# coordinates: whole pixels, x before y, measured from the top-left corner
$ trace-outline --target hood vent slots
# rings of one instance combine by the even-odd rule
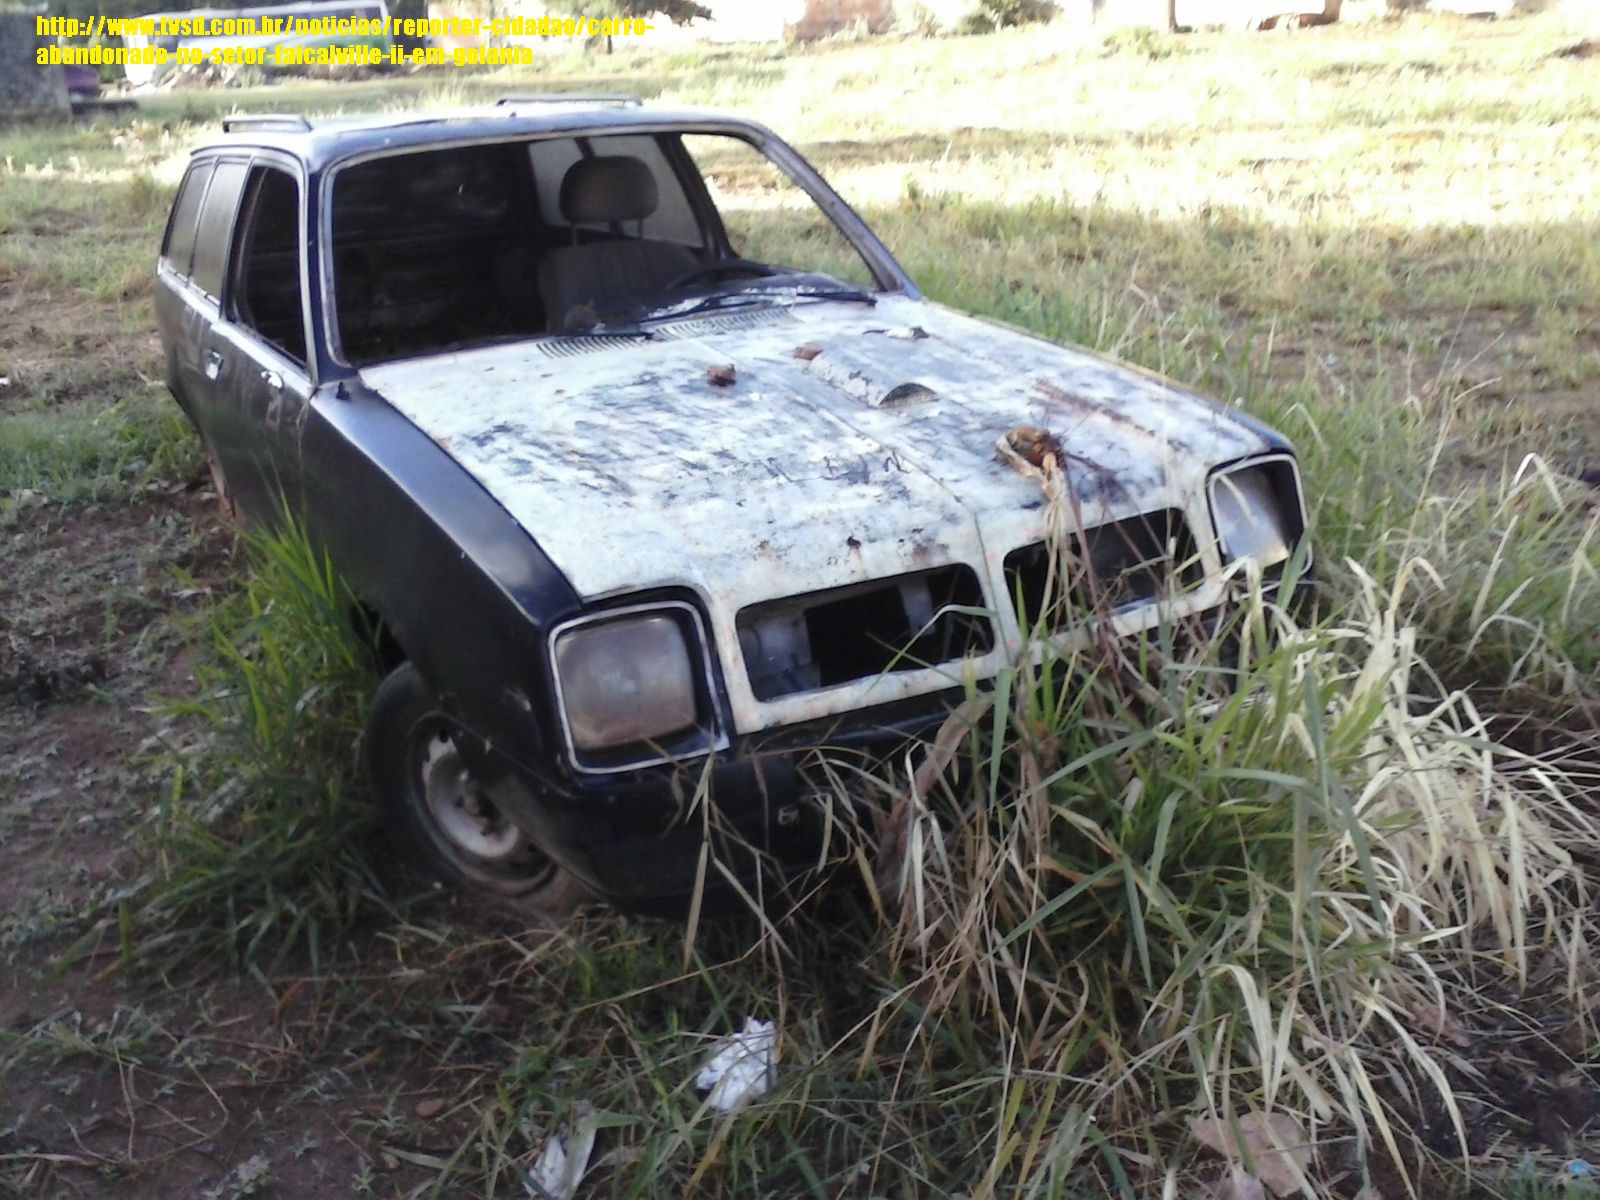
[[[600,335],[596,334],[544,340],[536,343],[543,354],[553,358],[567,358],[616,348],[627,345],[646,344],[651,339],[630,335]]]
[[[679,340],[697,337],[707,334],[746,330],[784,323],[792,323],[795,319],[787,308],[768,307],[722,314],[717,314],[661,324],[653,329],[656,337],[666,340]]]

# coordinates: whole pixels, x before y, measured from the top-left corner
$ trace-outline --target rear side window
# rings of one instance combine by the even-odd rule
[[[180,187],[166,233],[162,251],[163,259],[171,269],[185,276],[189,275],[195,240],[199,212],[214,165],[211,160],[191,165]]]
[[[234,215],[247,171],[247,164],[242,161],[223,161],[218,164],[201,209],[195,240],[192,271],[192,281],[211,297],[220,297],[222,280],[228,253],[229,237]]]
[[[259,164],[251,170],[235,232],[232,284],[229,290],[229,315],[296,362],[304,365],[306,357],[299,240],[299,186],[297,180],[284,170]]]

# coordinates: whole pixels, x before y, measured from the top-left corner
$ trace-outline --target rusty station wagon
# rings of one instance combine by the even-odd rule
[[[1131,367],[930,303],[860,218],[789,145],[751,121],[606,97],[518,96],[483,111],[320,120],[273,116],[235,118],[191,160],[161,245],[157,303],[169,382],[243,513],[268,520],[287,501],[387,633],[391,671],[372,704],[363,753],[392,844],[437,879],[555,905],[581,886],[633,911],[673,911],[695,887],[708,835],[745,881],[815,865],[835,788],[822,760],[897,754],[940,723],[963,688],[1016,660],[1048,573],[1042,492],[996,453],[996,440],[1023,426],[1044,431],[1069,465],[1079,558],[1110,590],[1119,634],[1224,608],[1241,562],[1278,570],[1305,535],[1296,456],[1284,437],[1248,417]]]

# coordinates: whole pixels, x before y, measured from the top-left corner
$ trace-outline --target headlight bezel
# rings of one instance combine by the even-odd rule
[[[1241,459],[1214,469],[1209,475],[1206,485],[1207,508],[1219,560],[1225,570],[1250,557],[1250,553],[1235,553],[1228,547],[1219,517],[1217,489],[1234,476],[1257,472],[1266,480],[1283,526],[1283,541],[1287,551],[1283,557],[1261,565],[1263,573],[1269,579],[1277,578],[1305,541],[1309,524],[1298,460],[1292,452],[1280,451]]]
[[[716,673],[705,619],[697,607],[683,600],[661,599],[590,611],[555,625],[547,635],[546,650],[557,719],[567,760],[577,772],[593,775],[610,775],[701,756],[729,747],[716,690]],[[558,650],[562,637],[606,624],[667,616],[677,624],[688,654],[696,720],[689,728],[660,740],[642,739],[608,749],[589,749],[578,745],[569,708],[571,685],[563,682]]]

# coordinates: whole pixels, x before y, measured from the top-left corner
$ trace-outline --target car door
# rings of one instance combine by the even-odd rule
[[[209,434],[201,418],[196,392],[209,385],[201,369],[201,345],[206,328],[216,317],[216,306],[191,283],[192,264],[200,213],[215,166],[215,158],[203,157],[193,160],[182,181],[164,235],[158,264],[155,303],[158,324],[166,352],[166,380],[176,400],[200,430],[209,447]]]
[[[253,511],[260,505],[259,485],[246,468],[254,452],[254,434],[240,418],[238,407],[230,394],[236,380],[223,300],[235,219],[251,159],[246,155],[218,157],[201,206],[185,298],[189,311],[182,340],[183,349],[178,369],[184,393],[214,461],[223,471],[232,499]]]
[[[233,431],[217,448],[236,500],[249,513],[265,520],[276,516],[284,499],[297,510],[302,482],[298,442],[312,385],[308,368],[305,279],[303,188],[301,176],[292,161],[258,156],[245,174],[227,252],[219,319],[213,326],[205,349],[207,370],[215,373],[218,426]]]

